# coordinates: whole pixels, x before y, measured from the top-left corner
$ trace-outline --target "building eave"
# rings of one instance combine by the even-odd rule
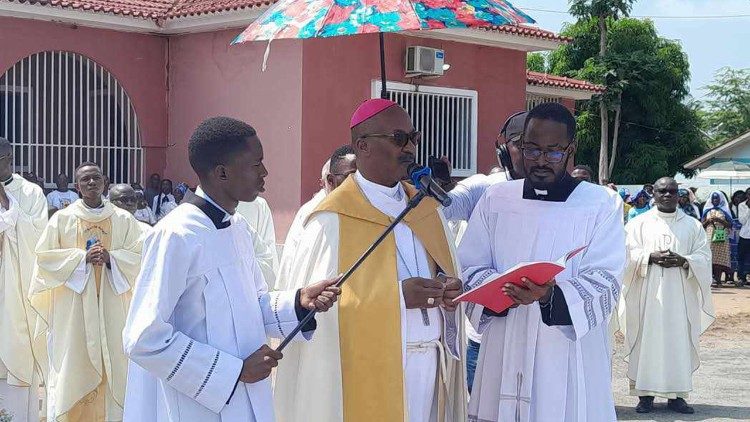
[[[35,4],[8,2],[0,2],[0,16],[36,20],[97,28],[128,32],[151,33],[158,33],[162,30],[154,20],[138,17],[131,17],[114,14],[54,7],[36,3]]]
[[[447,29],[416,31],[407,32],[408,35],[417,37],[435,39],[503,48],[528,52],[543,51],[551,51],[566,43],[560,40],[544,39],[528,36],[510,34],[487,30],[463,28],[451,28]]]
[[[526,93],[531,94],[549,97],[559,97],[577,100],[587,100],[591,99],[595,92],[583,90],[574,89],[543,86],[532,84],[527,84]]]
[[[734,139],[726,142],[710,150],[704,154],[689,162],[684,164],[683,167],[687,169],[694,170],[700,168],[700,166],[716,156],[744,142],[750,141],[750,130]]]

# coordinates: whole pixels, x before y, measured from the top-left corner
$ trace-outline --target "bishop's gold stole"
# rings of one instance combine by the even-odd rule
[[[391,422],[408,420],[404,382],[400,302],[398,281],[395,238],[392,232],[344,284],[338,307],[344,422]],[[323,201],[316,210],[335,212],[339,215],[339,273],[345,272],[393,220],[372,206],[363,195],[352,176]],[[437,203],[428,197],[403,220],[425,246],[428,255],[448,276],[456,276],[450,250],[441,219],[436,210]],[[411,198],[416,193],[410,186],[403,185]]]

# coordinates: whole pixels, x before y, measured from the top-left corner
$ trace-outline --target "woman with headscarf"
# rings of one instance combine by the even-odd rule
[[[635,196],[632,201],[632,207],[628,214],[628,221],[629,221],[641,214],[642,214],[650,210],[650,202],[651,198],[649,194],[644,190],[640,190]]]
[[[690,190],[685,189],[678,189],[678,204],[681,210],[686,214],[700,221],[701,219],[698,208],[691,200]]]
[[[627,188],[621,187],[623,188],[619,188],[618,193],[623,200],[624,222],[627,223],[630,210],[632,207],[630,199],[630,193]]]
[[[721,191],[715,191],[710,195],[710,200],[706,205],[702,216],[702,220],[712,252],[713,276],[717,287],[721,285],[721,273],[731,273],[729,234],[732,226],[732,215],[727,203],[726,197]]]

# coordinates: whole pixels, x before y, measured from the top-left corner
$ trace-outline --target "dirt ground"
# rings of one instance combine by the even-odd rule
[[[613,384],[618,420],[623,421],[750,421],[750,288],[723,287],[719,289],[713,289],[713,297],[717,320],[701,337],[701,366],[694,375],[693,382],[694,389],[688,401],[696,410],[695,415],[678,415],[666,409],[666,400],[657,400],[654,413],[645,415],[637,414],[634,410],[638,398],[628,396],[628,381],[626,375],[626,364],[623,360],[623,349],[622,338],[618,335],[614,360]]]

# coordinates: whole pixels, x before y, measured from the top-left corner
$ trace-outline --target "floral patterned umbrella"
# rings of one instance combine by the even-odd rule
[[[231,44],[236,44],[249,41],[270,41],[274,39],[291,38],[303,39],[317,37],[325,37],[371,33],[380,33],[381,61],[381,75],[385,83],[383,44],[383,32],[390,32],[452,28],[487,27],[507,24],[534,23],[533,19],[504,0],[280,0],[240,34]]]

